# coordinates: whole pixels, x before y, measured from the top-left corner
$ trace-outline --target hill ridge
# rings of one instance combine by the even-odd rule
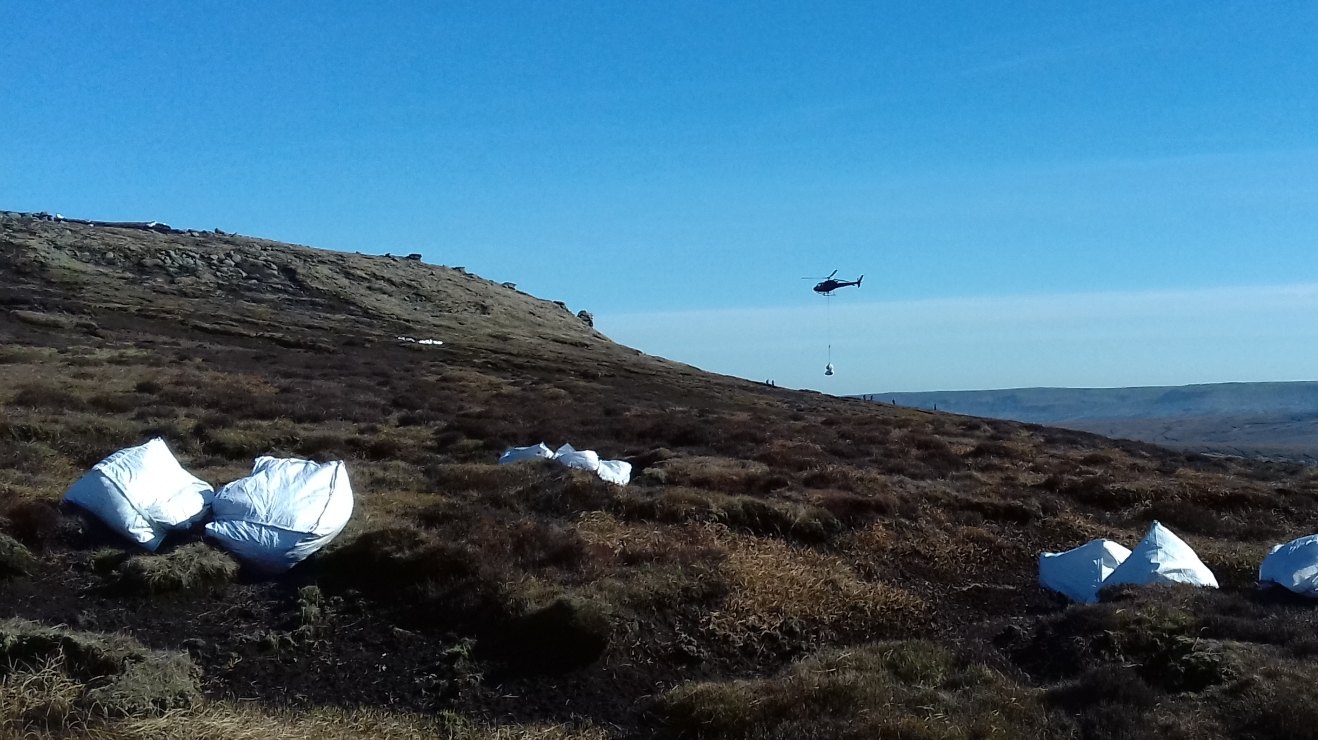
[[[859,397],[912,407],[1000,419],[1055,425],[1117,437],[1140,440],[1195,451],[1312,463],[1318,462],[1318,381],[1268,381],[1115,388],[1027,388],[975,391],[867,394]]]

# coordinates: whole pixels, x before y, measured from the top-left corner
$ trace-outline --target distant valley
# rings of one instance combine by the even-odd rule
[[[864,398],[886,404],[1056,426],[1201,452],[1318,464],[1318,382],[1264,382],[1121,388],[1031,388],[996,390],[865,394]]]

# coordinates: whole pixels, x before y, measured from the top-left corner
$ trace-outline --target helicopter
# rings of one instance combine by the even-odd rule
[[[863,274],[854,281],[838,280],[833,278],[839,270],[834,270],[831,274],[823,279],[813,287],[814,292],[818,293],[824,296],[831,296],[834,290],[844,287],[854,286],[860,287],[863,280]],[[802,278],[805,279],[819,279],[817,278]]]

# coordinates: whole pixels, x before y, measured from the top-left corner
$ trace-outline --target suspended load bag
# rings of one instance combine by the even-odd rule
[[[1318,597],[1318,535],[1309,535],[1274,547],[1264,559],[1259,570],[1259,584],[1276,584],[1298,594],[1311,597]]]
[[[1181,583],[1196,586],[1218,588],[1218,582],[1214,575],[1202,562],[1190,546],[1158,522],[1154,521],[1145,537],[1118,568],[1103,583],[1104,587],[1129,584],[1138,585],[1151,585],[1165,583]]]
[[[1105,579],[1130,556],[1131,551],[1113,540],[1097,539],[1073,549],[1059,553],[1042,553],[1039,559],[1039,575],[1041,586],[1060,593],[1075,601],[1083,603],[1094,603]]]
[[[150,551],[156,551],[168,531],[188,528],[204,516],[213,496],[213,488],[182,468],[161,438],[155,438],[142,445],[118,451],[100,462],[68,489],[63,499],[90,512],[111,528]]]
[[[286,570],[322,548],[342,531],[353,511],[353,498],[346,467],[342,461],[319,463],[297,459],[280,459],[266,456],[257,459],[251,475],[224,486],[214,497],[214,521],[206,525],[206,533],[247,564],[260,570],[275,572]]]
[[[553,459],[554,453],[543,442],[533,446],[508,448],[499,459],[499,464],[507,464],[524,460],[533,459]]]

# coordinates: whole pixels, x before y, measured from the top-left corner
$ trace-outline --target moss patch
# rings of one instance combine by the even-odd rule
[[[29,574],[36,565],[36,559],[29,550],[20,543],[7,535],[0,534],[0,579]]]

